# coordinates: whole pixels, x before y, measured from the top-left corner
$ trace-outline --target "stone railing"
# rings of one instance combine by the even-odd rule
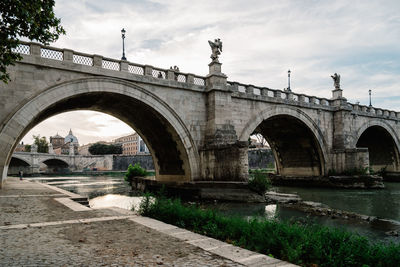
[[[37,43],[29,42],[22,42],[19,46],[12,50],[23,55],[39,56],[43,58],[61,61],[66,61],[82,65],[89,66],[116,71],[127,72],[136,75],[152,77],[155,79],[166,80],[173,80],[181,83],[195,85],[204,87],[206,84],[205,77],[187,73],[178,72],[172,69],[166,69],[158,68],[148,65],[142,65],[122,60],[108,58],[98,55],[94,55],[86,54],[67,49],[63,49],[46,46]],[[230,81],[226,83],[232,92],[237,92],[240,96],[247,97],[254,97],[270,101],[321,108],[334,106],[334,100],[301,94],[294,93],[294,92],[242,84],[242,83]],[[347,103],[349,109],[356,114],[387,118],[400,119],[400,112],[393,111],[356,104]]]
[[[332,100],[324,98],[321,98],[313,96],[307,96],[309,95],[295,93],[291,91],[286,91],[277,89],[273,89],[265,87],[259,87],[252,85],[247,85],[236,82],[227,82],[233,92],[238,92],[240,95],[252,97],[259,96],[267,99],[268,100],[276,100],[284,102],[289,102],[301,104],[306,104],[320,106],[324,107],[328,107],[332,105]]]
[[[178,82],[200,86],[205,86],[205,77],[192,74],[179,72],[169,69],[156,68],[149,65],[142,65],[122,60],[118,60],[104,57],[99,55],[94,55],[86,54],[67,49],[63,49],[41,45],[41,44],[29,42],[22,42],[19,46],[12,51],[25,55],[39,56],[43,58],[61,61],[66,61],[81,65],[90,66],[116,71],[128,72],[135,75],[148,76],[158,79],[169,80],[174,80]]]
[[[400,119],[400,112],[398,112],[390,110],[378,108],[371,106],[369,106],[357,104],[348,103],[349,107],[351,108],[354,113],[354,114],[371,116],[385,118]]]

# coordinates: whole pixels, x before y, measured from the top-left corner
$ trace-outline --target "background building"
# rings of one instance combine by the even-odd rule
[[[25,146],[23,142],[22,142],[16,146],[15,151],[16,152],[25,152]]]
[[[58,133],[54,136],[50,136],[50,143],[52,144],[54,153],[57,154],[64,154],[69,155],[70,143],[72,143],[74,147],[74,154],[79,154],[78,150],[79,144],[77,137],[73,135],[72,131],[70,128],[69,134],[65,137],[60,136]]]
[[[116,144],[121,144],[122,148],[122,155],[126,155],[149,154],[149,151],[145,143],[141,137],[136,133],[132,134],[115,139],[114,142]]]

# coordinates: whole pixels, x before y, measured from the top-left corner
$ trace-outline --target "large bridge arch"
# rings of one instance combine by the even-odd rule
[[[253,115],[243,129],[239,136],[240,141],[246,141],[253,132],[268,123],[275,123],[279,121],[284,122],[284,127],[298,127],[299,132],[294,133],[294,129],[288,129],[286,140],[292,142],[286,144],[286,148],[295,146],[298,144],[302,145],[305,150],[309,150],[309,155],[304,157],[300,154],[301,150],[287,152],[279,151],[278,146],[285,150],[283,140],[278,137],[280,133],[277,127],[273,128],[269,128],[269,130],[276,129],[274,136],[263,135],[271,145],[276,161],[278,172],[283,175],[316,176],[327,174],[326,168],[328,159],[328,147],[323,134],[317,124],[306,113],[299,109],[286,106],[273,106],[262,111],[257,114]],[[284,163],[292,160],[292,163]],[[292,165],[292,167],[287,166]]]
[[[363,124],[355,133],[353,140],[354,147],[364,147],[368,148],[369,154],[370,167],[375,171],[378,171],[383,168],[387,170],[387,171],[396,172],[400,171],[400,141],[396,132],[391,126],[391,125],[384,121],[375,119]]]
[[[49,88],[23,103],[8,120],[0,132],[0,140],[2,140],[0,155],[0,167],[5,166],[2,179],[6,178],[8,165],[14,148],[21,138],[33,127],[40,122],[54,115],[68,111],[77,110],[93,110],[113,115],[128,124],[138,132],[149,146],[155,164],[156,174],[156,179],[163,180],[169,180],[184,181],[196,179],[199,175],[198,158],[198,152],[189,132],[184,123],[175,111],[156,95],[134,83],[119,79],[103,77],[95,77],[74,80],[56,85]]]

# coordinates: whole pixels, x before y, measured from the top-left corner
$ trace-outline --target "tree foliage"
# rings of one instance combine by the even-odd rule
[[[95,143],[89,147],[89,151],[92,155],[96,155],[115,154],[122,154],[122,149],[121,145],[110,145],[98,143]]]
[[[19,53],[13,53],[12,49],[16,48],[20,43],[19,39],[24,37],[29,39],[37,41],[46,45],[57,40],[61,34],[65,34],[65,31],[60,24],[60,19],[55,17],[53,9],[55,2],[54,0],[0,0],[0,79],[4,82],[8,82],[10,79],[9,75],[6,71],[7,66],[12,65],[18,60],[23,59]]]
[[[25,145],[24,151],[27,152],[31,152],[31,145]]]
[[[40,137],[40,135],[33,135],[34,140],[34,144],[36,145],[38,149],[37,152],[42,153],[48,153],[49,145],[48,141],[47,141],[46,137]]]

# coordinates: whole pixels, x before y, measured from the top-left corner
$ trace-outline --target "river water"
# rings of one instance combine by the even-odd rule
[[[361,223],[347,220],[335,219],[328,217],[310,216],[303,212],[284,207],[280,205],[267,205],[264,203],[226,203],[218,202],[202,203],[202,206],[215,209],[225,214],[237,215],[250,218],[255,217],[261,217],[276,218],[280,220],[284,220],[299,219],[318,223],[329,226],[342,227],[348,230],[362,234],[374,240],[400,242],[400,237],[389,236],[384,233],[391,230],[400,231],[400,183],[386,183],[386,189],[381,189],[367,190],[316,188],[286,187],[275,187],[271,190],[283,193],[291,193],[298,194],[305,201],[312,201],[322,203],[332,208],[393,220],[393,223],[384,224],[377,224]],[[123,176],[70,176],[64,177],[60,176],[58,177],[38,177],[33,179],[88,197],[90,206],[94,208],[115,206],[127,209],[130,209],[134,204],[137,207],[139,200],[138,193],[132,191],[128,183],[124,181]]]

